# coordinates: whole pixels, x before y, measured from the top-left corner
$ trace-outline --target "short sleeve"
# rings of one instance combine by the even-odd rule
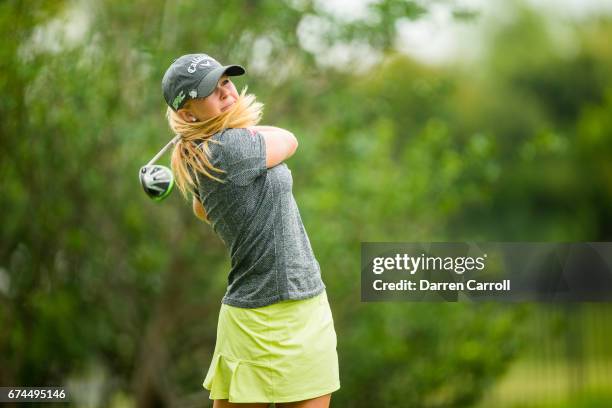
[[[241,186],[245,186],[253,182],[256,178],[265,173],[266,169],[266,157],[265,142],[262,135],[256,131],[244,128],[238,128],[234,129],[229,129],[224,132],[222,143],[222,158],[225,170],[227,171],[226,177],[228,181]]]

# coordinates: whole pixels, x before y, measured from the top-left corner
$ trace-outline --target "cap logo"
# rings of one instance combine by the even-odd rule
[[[184,92],[181,90],[179,94],[175,97],[172,103],[172,106],[174,107],[175,111],[184,99],[185,97],[185,96]]]
[[[203,62],[199,65],[203,67],[211,66],[211,61],[214,61],[214,59],[204,55],[200,56],[199,56],[192,59],[191,63],[187,69],[188,73],[194,73],[196,70],[199,63]]]
[[[189,96],[192,98],[196,98],[197,96],[197,90],[192,90],[189,92]]]

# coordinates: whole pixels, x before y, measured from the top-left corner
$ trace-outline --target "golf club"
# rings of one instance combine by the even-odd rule
[[[170,147],[174,146],[181,136],[177,135],[156,154],[145,166],[141,167],[139,174],[140,182],[146,194],[155,201],[160,201],[167,197],[172,191],[174,184],[174,178],[172,172],[168,167],[154,164]]]

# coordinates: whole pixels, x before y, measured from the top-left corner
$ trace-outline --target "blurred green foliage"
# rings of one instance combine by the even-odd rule
[[[417,2],[384,0],[371,5],[371,20],[344,21],[308,1],[271,1],[181,2],[108,0],[101,2],[36,2],[36,8],[19,1],[0,2],[0,176],[2,180],[0,245],[0,385],[56,385],[85,378],[91,367],[101,367],[105,373],[101,407],[123,399],[140,406],[204,404],[208,396],[200,387],[212,355],[219,302],[225,288],[228,258],[220,240],[191,214],[190,207],[176,194],[158,206],[141,192],[136,172],[172,136],[165,121],[159,80],[172,59],[184,53],[204,51],[223,61],[246,64],[250,75],[236,80],[266,103],[264,123],[287,127],[299,137],[300,150],[288,163],[293,170],[296,199],[321,267],[336,322],[342,389],[333,396],[334,407],[460,407],[474,404],[528,344],[530,334],[522,325],[530,310],[529,305],[459,304],[360,304],[360,241],[603,241],[612,239],[612,52],[606,39],[612,38],[612,20],[603,18],[570,28],[576,51],[563,54],[546,28],[546,17],[522,7],[514,20],[496,26],[489,36],[484,56],[470,65],[452,64],[441,67],[425,66],[395,52],[396,21],[421,18],[428,10]],[[299,37],[306,19],[330,28],[320,40],[323,47],[343,42],[363,43],[383,53],[383,60],[366,72],[320,66],[315,52],[304,49]],[[456,9],[457,18],[476,18],[473,11]],[[250,70],[248,62],[264,61],[264,68]],[[66,27],[83,32],[72,40]]]

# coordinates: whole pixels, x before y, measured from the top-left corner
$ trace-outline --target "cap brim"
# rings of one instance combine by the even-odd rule
[[[220,78],[225,74],[229,76],[239,76],[244,74],[245,70],[242,66],[238,65],[228,65],[219,67],[213,70],[201,80],[197,88],[197,98],[203,98],[209,96],[213,91],[217,85]]]

